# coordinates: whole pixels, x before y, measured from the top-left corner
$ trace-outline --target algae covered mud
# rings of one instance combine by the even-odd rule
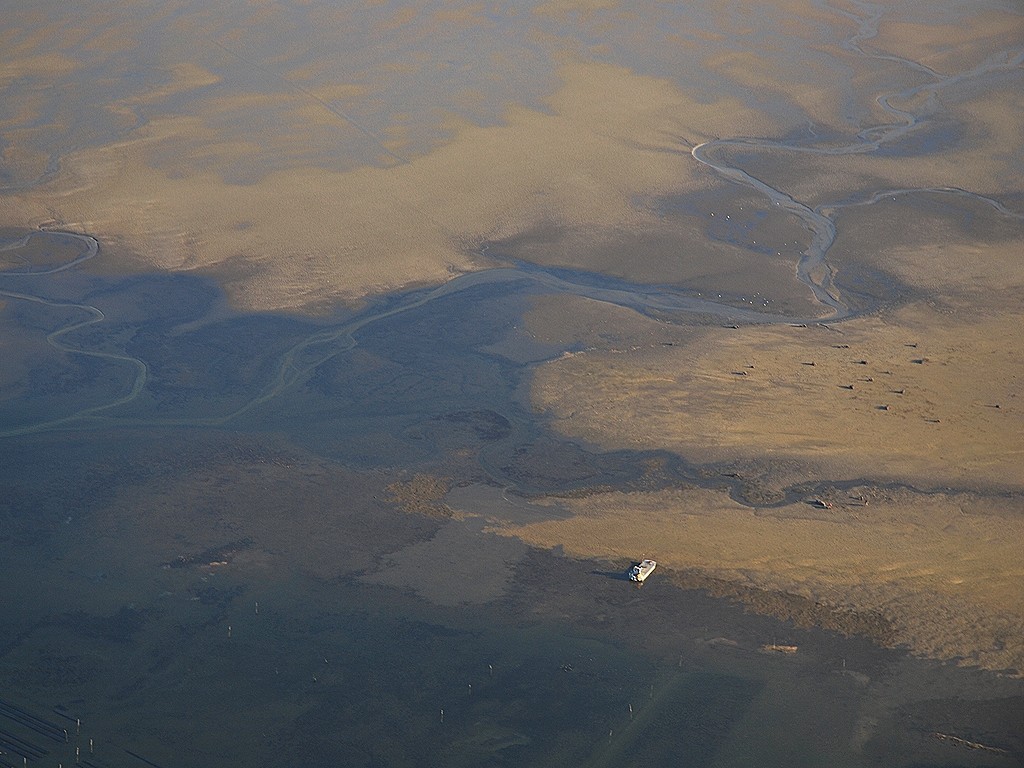
[[[711,1],[677,6],[558,2],[494,10],[456,3],[440,8],[139,4],[107,17],[84,3],[58,25],[44,7],[9,10],[2,25],[0,200],[0,605],[0,765],[182,766],[231,765],[1018,765],[1024,757],[1024,610],[1021,367],[1012,343],[1022,329],[1021,91],[1024,19],[1008,4],[785,2],[762,8]],[[625,574],[642,555],[660,564],[641,590]]]

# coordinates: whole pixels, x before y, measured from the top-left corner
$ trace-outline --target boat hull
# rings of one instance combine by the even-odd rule
[[[638,583],[642,583],[649,577],[656,567],[656,560],[645,559],[638,564],[634,565],[629,574],[630,580]]]

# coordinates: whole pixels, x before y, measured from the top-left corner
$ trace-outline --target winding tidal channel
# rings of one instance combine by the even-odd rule
[[[859,56],[898,63],[929,76],[930,82],[878,96],[876,102],[893,120],[861,130],[849,143],[837,146],[744,137],[718,139],[698,144],[689,150],[693,159],[727,182],[752,189],[767,198],[779,211],[799,218],[812,240],[796,262],[796,276],[825,310],[821,316],[805,318],[763,313],[713,301],[667,286],[635,285],[583,275],[578,279],[564,272],[524,263],[463,274],[435,288],[415,292],[385,308],[374,308],[339,325],[313,333],[291,347],[278,359],[275,372],[261,392],[236,409],[218,416],[189,419],[121,419],[112,411],[135,400],[145,389],[149,372],[145,360],[123,353],[70,345],[65,337],[77,330],[104,322],[105,314],[91,304],[52,300],[31,290],[42,279],[73,269],[100,254],[98,242],[91,236],[61,231],[39,230],[1,247],[0,251],[16,251],[34,238],[74,239],[83,251],[71,261],[50,269],[10,271],[0,274],[0,296],[63,310],[76,310],[85,316],[47,334],[46,342],[59,352],[115,361],[133,369],[133,380],[128,390],[115,399],[68,414],[0,432],[2,438],[47,431],[100,425],[163,426],[221,426],[269,401],[310,376],[323,363],[358,346],[358,333],[375,324],[467,289],[485,285],[527,281],[554,293],[569,294],[628,308],[671,322],[673,316],[698,315],[721,318],[724,322],[752,324],[840,322],[854,314],[836,282],[836,271],[826,258],[837,237],[836,214],[845,207],[870,205],[884,199],[923,193],[948,195],[983,203],[1004,216],[1024,221],[1024,217],[994,199],[963,189],[948,187],[882,189],[858,199],[825,202],[813,208],[727,161],[729,150],[785,152],[831,156],[869,153],[903,137],[929,121],[925,115],[898,107],[894,103],[924,103],[923,109],[934,109],[936,95],[944,88],[993,73],[1021,68],[1024,63],[1024,49],[1000,51],[971,69],[945,76],[921,63],[895,55],[875,53],[862,47],[875,35],[886,8],[866,2],[854,2],[856,12],[830,7],[832,11],[856,21],[858,31],[843,43],[843,48]]]

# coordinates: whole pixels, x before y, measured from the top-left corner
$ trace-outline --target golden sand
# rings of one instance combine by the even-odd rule
[[[534,378],[533,401],[559,431],[606,448],[669,449],[697,464],[720,462],[736,468],[744,481],[768,499],[795,483],[865,479],[936,489],[958,487],[972,491],[877,492],[863,508],[853,490],[830,510],[816,510],[805,502],[761,512],[743,507],[716,490],[608,495],[571,501],[577,517],[504,530],[538,546],[562,546],[579,555],[630,558],[648,555],[674,568],[698,570],[756,588],[791,592],[841,608],[879,612],[893,623],[896,641],[929,656],[960,659],[992,669],[1024,669],[1024,576],[1018,551],[1023,532],[1024,408],[1018,399],[1023,372],[1012,340],[1024,333],[1024,315],[1010,308],[1022,279],[1013,239],[966,246],[965,235],[939,231],[948,242],[927,248],[916,242],[929,227],[926,215],[917,234],[909,227],[902,251],[888,251],[889,263],[908,283],[928,289],[934,299],[829,326],[712,328],[681,333],[640,317],[620,326],[625,334],[601,344],[600,335],[574,331],[593,347],[542,366]],[[547,325],[543,306],[532,322]],[[857,250],[852,245],[839,250],[848,258]]]
[[[809,155],[799,156],[784,150],[767,150],[743,155],[741,165],[748,172],[811,206],[838,200],[861,197],[880,190],[941,188],[964,189],[995,197],[1014,195],[1019,192],[1019,171],[1007,154],[1008,148],[1019,147],[1024,140],[1024,97],[1018,83],[979,90],[968,84],[942,97],[946,114],[945,133],[939,137],[930,134],[927,126],[918,129],[905,139],[911,152],[884,155],[854,154],[834,157]],[[928,141],[943,141],[942,152],[915,152],[918,137]],[[899,122],[897,118],[889,117],[884,122]]]
[[[1019,400],[1022,369],[1014,340],[1024,332],[1018,296],[1024,282],[1019,221],[981,201],[928,193],[840,211],[840,236],[830,256],[840,271],[868,266],[898,276],[906,290],[928,296],[897,308],[830,325],[679,329],[591,304],[585,325],[569,326],[562,333],[585,349],[539,367],[532,388],[533,404],[565,435],[611,449],[669,449],[698,465],[713,462],[732,467],[757,495],[774,500],[791,484],[864,479],[865,485],[826,510],[803,503],[758,512],[712,490],[604,495],[571,501],[574,518],[503,529],[537,546],[560,546],[577,555],[616,558],[654,557],[671,568],[692,569],[757,589],[785,591],[845,610],[876,612],[892,622],[894,641],[922,654],[997,669],[1024,670],[1024,570],[1021,566],[1024,410]],[[551,307],[540,304],[528,318],[528,328],[558,337]],[[877,481],[932,490],[872,490]]]
[[[839,330],[782,326],[710,329],[694,342],[668,347],[656,343],[627,349],[587,351],[549,364],[537,371],[534,388],[534,406],[551,416],[553,425],[564,434],[581,437],[607,448],[668,448],[700,462],[753,458],[779,464],[781,483],[803,473],[837,480],[858,478],[901,479],[924,484],[1024,488],[1019,468],[1024,454],[1024,403],[1018,403],[1019,365],[1016,350],[1007,340],[1024,332],[1024,315],[965,323],[922,305],[842,324]]]

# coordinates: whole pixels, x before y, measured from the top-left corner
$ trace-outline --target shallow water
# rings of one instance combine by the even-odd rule
[[[930,732],[943,727],[1005,736],[1020,710],[1016,702],[1000,712],[950,712],[941,702],[909,703],[937,686],[964,691],[984,689],[980,676],[873,650],[869,643],[798,630],[655,580],[639,591],[619,574],[545,555],[532,555],[521,564],[515,587],[502,600],[483,606],[438,607],[391,589],[364,586],[352,578],[313,579],[296,573],[260,571],[239,554],[225,567],[128,567],[111,558],[89,564],[87,553],[54,553],[52,541],[32,548],[50,564],[17,586],[21,600],[48,599],[32,611],[44,614],[6,646],[2,666],[6,700],[68,730],[80,718],[67,746],[21,731],[29,741],[50,750],[42,764],[70,758],[71,747],[94,741],[96,766],[140,766],[130,752],[160,766],[243,765],[259,762],[298,766],[318,761],[339,765],[639,765],[662,759],[681,765],[871,765],[881,756],[892,765],[902,756],[950,757]],[[761,641],[799,644],[796,656],[758,653]],[[112,611],[111,593],[129,602]],[[119,540],[137,550],[146,542]]]

